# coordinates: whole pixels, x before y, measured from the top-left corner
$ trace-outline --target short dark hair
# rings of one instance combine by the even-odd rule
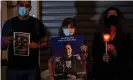
[[[76,19],[74,18],[65,18],[63,21],[61,26],[59,30],[59,35],[61,36],[65,36],[62,29],[63,28],[66,26],[70,25],[69,24],[75,28],[76,28]],[[76,34],[75,32],[74,35]]]
[[[65,44],[64,42],[64,48],[66,48],[66,45],[70,45],[72,49],[72,46],[70,42],[66,42]]]
[[[62,23],[62,26],[60,27],[68,26],[70,24],[74,27],[76,27],[76,20],[73,18],[65,18]]]
[[[18,4],[22,1],[17,1],[17,5]],[[31,6],[31,1],[29,1],[28,2]]]
[[[65,44],[64,42],[64,46],[69,45],[71,45],[70,42],[66,42]]]

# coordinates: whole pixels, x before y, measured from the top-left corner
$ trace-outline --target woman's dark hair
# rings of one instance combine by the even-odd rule
[[[62,26],[60,27],[64,27],[69,25],[69,24],[74,27],[76,26],[76,20],[72,18],[65,18],[62,23]]]
[[[105,27],[107,26],[106,23],[108,12],[111,10],[115,10],[118,16],[118,25],[120,26],[117,27],[117,31],[121,32],[123,27],[126,27],[125,23],[126,25],[126,23],[124,15],[122,13],[118,8],[114,7],[110,7],[108,8],[103,12],[101,17],[99,23],[101,29],[104,30]]]
[[[59,34],[60,36],[64,36],[64,34],[62,30],[62,28],[69,25],[69,24],[74,27],[76,27],[76,19],[72,18],[65,18],[62,23],[61,27],[60,28]]]
[[[106,10],[105,10],[104,14],[106,15],[104,17],[106,18],[108,14],[109,11],[111,10],[115,10],[119,18],[120,15],[121,17],[121,12],[118,8],[114,7],[110,7]]]

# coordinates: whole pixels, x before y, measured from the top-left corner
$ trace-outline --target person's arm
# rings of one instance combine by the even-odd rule
[[[39,20],[39,26],[38,24],[39,29],[38,27],[39,32],[40,42],[40,48],[46,48],[47,46],[47,32],[45,28],[43,23]]]
[[[9,20],[7,20],[3,26],[2,28],[1,35],[2,33],[1,40],[1,51],[2,49],[1,54],[1,60],[2,58],[1,65],[3,66],[8,64],[7,59],[8,61],[8,46],[10,42],[10,39],[11,41],[13,37],[10,35],[13,35],[9,33],[11,33],[10,26],[11,26],[9,22]]]
[[[7,20],[3,26],[2,29],[2,37],[1,41],[2,39],[2,43],[1,47],[4,48],[6,44],[7,45],[8,45],[11,39],[12,41],[13,39],[13,37],[11,31],[11,26],[10,28],[11,25],[9,20]]]
[[[54,73],[56,72],[54,70],[55,66],[54,68],[54,63],[53,58],[51,58],[48,60],[48,64],[50,75],[50,80],[54,80]]]

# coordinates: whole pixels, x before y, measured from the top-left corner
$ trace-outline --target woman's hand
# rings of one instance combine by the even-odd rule
[[[108,54],[104,54],[103,57],[103,61],[107,63],[109,63],[110,57]]]
[[[114,46],[112,44],[108,44],[107,46],[107,50],[114,56],[116,57],[117,53],[116,55],[116,50]]]
[[[83,61],[86,60],[87,56],[88,58],[88,46],[84,45],[83,45],[80,47],[83,54],[83,58],[82,56]]]
[[[88,50],[88,46],[84,45],[83,45],[79,48],[81,48],[81,51],[87,52]]]

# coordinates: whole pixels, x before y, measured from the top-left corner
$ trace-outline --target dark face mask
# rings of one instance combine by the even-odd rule
[[[118,24],[118,16],[112,15],[111,15],[107,18],[107,22],[108,26],[112,25],[117,26]]]

